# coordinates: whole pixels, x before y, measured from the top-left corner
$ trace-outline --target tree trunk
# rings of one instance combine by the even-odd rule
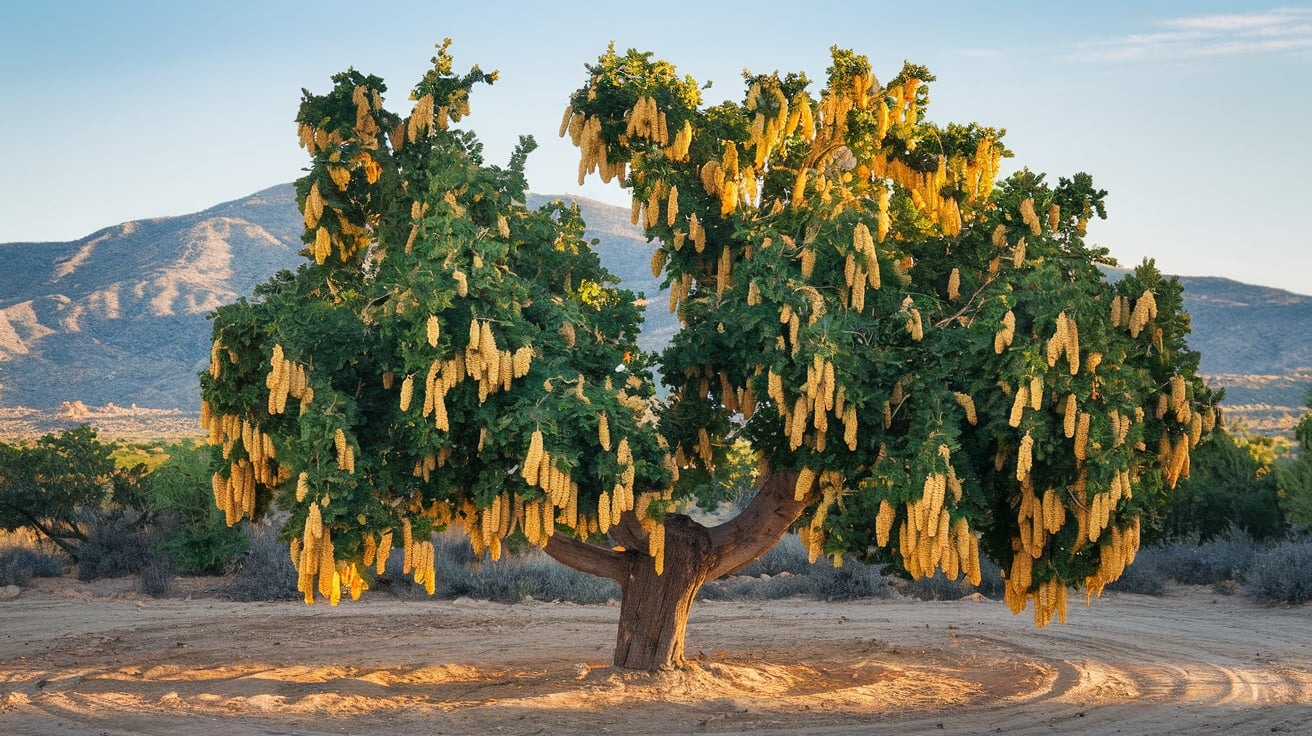
[[[706,580],[737,572],[772,547],[815,499],[814,487],[805,491],[801,500],[795,499],[796,471],[766,472],[760,491],[744,511],[727,523],[709,529],[681,514],[669,514],[664,519],[665,541],[663,573],[656,574],[655,561],[647,552],[647,536],[631,511],[624,514],[619,524],[611,528],[611,537],[625,547],[623,552],[595,546],[557,534],[550,539],[544,551],[561,563],[588,573],[618,580],[622,593],[619,627],[613,664],[617,667],[653,672],[683,665],[686,625],[694,598]]]
[[[618,667],[650,671],[681,665],[684,660],[685,633],[688,615],[696,594],[705,581],[714,561],[713,550],[706,528],[681,514],[666,516],[664,566],[663,573],[657,576],[654,557],[644,554],[631,554],[628,575],[621,582],[622,597],[617,642],[613,663]]]

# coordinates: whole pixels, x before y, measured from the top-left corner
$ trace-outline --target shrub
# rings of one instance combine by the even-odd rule
[[[23,586],[33,577],[59,577],[62,573],[62,566],[59,560],[43,553],[24,547],[13,547],[0,551],[0,587],[11,585]]]
[[[208,463],[209,449],[186,444],[171,446],[169,459],[145,478],[146,493],[158,514],[157,520],[160,549],[186,574],[222,574],[228,571],[247,550],[250,536],[237,527],[229,527],[214,500]]]
[[[744,569],[741,573],[704,584],[698,597],[704,600],[736,600],[740,599],[771,600],[801,596],[825,600],[848,600],[877,597],[889,597],[894,593],[882,574],[880,567],[846,559],[842,567],[836,568],[825,559],[813,564],[808,563],[805,551],[801,552],[799,566],[797,552],[801,550],[800,543],[795,544],[796,535],[789,535],[761,560],[774,554],[775,558],[758,567],[757,563]],[[753,574],[756,569],[777,569],[775,573],[762,572]]]
[[[137,523],[131,522],[121,516],[109,516],[101,519],[91,527],[86,540],[78,550],[77,576],[80,581],[87,581],[107,577],[118,577],[138,574],[155,554],[150,540]]]
[[[913,580],[906,583],[902,591],[906,595],[920,600],[933,601],[957,600],[976,592],[976,588],[963,577],[951,581],[940,571],[930,577]]]
[[[1229,580],[1242,579],[1244,570],[1249,567],[1257,551],[1256,545],[1248,532],[1232,525],[1227,530],[1210,541],[1198,545],[1180,542],[1157,549],[1153,554],[1157,567],[1164,576],[1181,583],[1193,585],[1208,585]]]
[[[167,555],[157,551],[151,550],[139,571],[138,591],[154,598],[163,597],[172,591],[177,572],[172,562]]]
[[[796,534],[786,534],[776,545],[737,574],[754,578],[763,575],[775,576],[785,572],[796,575],[806,575],[812,568],[807,551]]]
[[[291,561],[287,544],[278,540],[271,530],[262,529],[252,534],[246,554],[238,561],[232,583],[227,590],[227,595],[235,601],[270,601],[299,599],[303,596],[297,589],[297,573]]]
[[[1106,586],[1106,590],[1127,593],[1154,596],[1164,595],[1166,578],[1160,568],[1159,550],[1153,549],[1140,550],[1134,562],[1125,570],[1120,578]]]
[[[1299,604],[1312,600],[1312,541],[1288,541],[1256,555],[1245,576],[1245,591],[1258,602]]]

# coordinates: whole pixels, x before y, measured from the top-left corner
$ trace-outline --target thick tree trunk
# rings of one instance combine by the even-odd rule
[[[621,581],[622,596],[619,626],[614,661],[616,667],[651,671],[683,664],[687,618],[694,599],[714,563],[713,550],[706,528],[683,515],[669,515],[665,521],[664,571],[657,576],[654,558],[644,554],[632,554],[627,577]]]
[[[801,500],[794,499],[797,472],[768,472],[756,497],[738,517],[710,529],[681,514],[670,514],[664,519],[665,541],[663,573],[656,574],[655,561],[647,552],[647,538],[633,514],[626,512],[618,525],[611,528],[611,536],[627,549],[620,552],[591,545],[559,535],[553,536],[544,550],[555,559],[577,569],[619,581],[622,597],[614,666],[651,672],[683,665],[687,619],[695,596],[705,581],[740,570],[773,546],[815,498],[814,489],[809,489]]]

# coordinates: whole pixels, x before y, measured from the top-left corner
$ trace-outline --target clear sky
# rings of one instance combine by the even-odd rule
[[[426,70],[436,42],[451,36],[457,68],[500,69],[502,81],[477,90],[467,125],[480,134],[490,163],[504,163],[519,134],[533,134],[543,146],[529,162],[530,186],[539,193],[579,194],[622,205],[628,201],[618,187],[576,183],[576,153],[556,134],[565,99],[608,43],[652,51],[712,88],[703,93],[708,104],[742,96],[741,71],[802,71],[823,80],[830,45],[848,47],[869,55],[879,78],[891,78],[906,60],[926,65],[940,80],[931,87],[930,117],[939,123],[973,121],[1008,129],[1007,144],[1017,155],[1009,164],[1060,176],[1086,170],[1107,191],[1110,220],[1092,225],[1091,239],[1130,267],[1151,256],[1166,273],[1222,276],[1312,295],[1312,241],[1306,221],[1312,192],[1312,3],[1237,1],[974,2],[942,0],[933,3],[811,0],[787,2],[470,2],[392,0],[386,3],[261,0],[0,0],[0,139],[7,145],[0,177],[0,242],[71,240],[126,220],[190,213],[296,178],[307,161],[292,124],[303,87],[323,93],[332,74],[349,66],[388,80],[390,107],[404,112],[409,87]]]

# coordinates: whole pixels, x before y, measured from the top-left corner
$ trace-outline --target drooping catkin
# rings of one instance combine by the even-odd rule
[[[1091,416],[1088,412],[1081,412],[1078,417],[1074,440],[1074,454],[1077,459],[1082,460],[1087,459],[1087,454]]]
[[[406,376],[402,383],[400,393],[400,401],[399,406],[401,411],[408,411],[412,402],[414,390],[414,376],[412,374]]]
[[[969,424],[974,425],[977,423],[977,419],[976,408],[972,397],[968,394],[954,391],[953,394],[956,403],[961,406],[964,411]]]
[[[1017,459],[1016,480],[1024,482],[1029,475],[1032,465],[1032,450],[1034,441],[1032,436],[1027,432],[1022,439],[1018,448]]]
[[[1023,417],[1023,412],[1025,408],[1029,403],[1029,390],[1027,386],[1022,385],[1017,388],[1014,398],[1009,417],[1009,426],[1014,427],[1019,427]]]
[[[1067,397],[1065,403],[1063,419],[1063,425],[1064,433],[1067,438],[1071,438],[1075,437],[1077,417],[1077,403],[1075,393],[1070,393]]]
[[[816,476],[815,471],[808,467],[803,467],[799,472],[796,481],[794,497],[794,501],[803,501],[814,485]]]

